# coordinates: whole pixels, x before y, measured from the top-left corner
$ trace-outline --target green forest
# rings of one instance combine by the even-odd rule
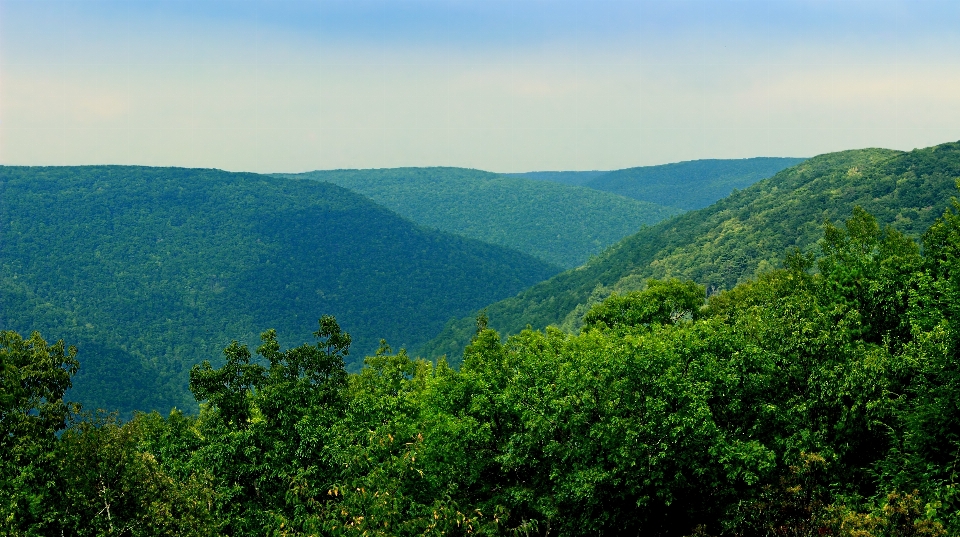
[[[563,271],[528,254],[418,226],[368,199],[329,182],[209,170],[133,167],[0,168],[0,534],[17,536],[482,535],[825,536],[960,536],[960,148],[960,142],[906,152],[870,148],[827,154],[802,161],[713,204],[640,229],[575,269]]]
[[[936,536],[960,533],[960,370],[956,367],[960,338],[960,203],[955,202],[923,233],[920,244],[858,206],[840,223],[823,225],[816,256],[791,248],[782,265],[709,297],[701,284],[677,279],[650,280],[644,290],[614,295],[590,308],[578,333],[526,330],[505,340],[480,315],[460,370],[392,351],[385,341],[357,375],[344,369],[352,340],[329,315],[320,318],[314,341],[284,349],[274,330],[265,331],[255,352],[236,342],[225,348],[220,366],[205,361],[190,370],[190,389],[201,404],[199,415],[150,413],[122,423],[109,415],[80,413],[62,398],[78,365],[76,348],[5,330],[0,336],[0,523],[9,535],[569,535],[633,533],[664,536],[753,535]]]
[[[566,269],[581,265],[594,255],[646,225],[652,225],[682,211],[593,189],[519,177],[509,177],[483,171],[459,168],[397,168],[380,170],[340,170],[312,172],[288,176],[330,182],[357,192],[419,224],[520,251]]]
[[[575,186],[583,186],[590,180],[610,172],[606,171],[598,171],[543,171],[512,173],[506,173],[501,175],[513,177],[518,177],[541,181],[546,181]]]
[[[578,267],[613,244],[643,228],[685,211],[703,208],[727,196],[736,189],[745,188],[803,160],[799,158],[753,158],[736,160],[701,160],[612,171],[566,172],[536,172],[500,174],[470,169],[441,167],[319,171],[281,176],[330,182],[357,192],[419,224],[517,250],[566,269]]]
[[[729,195],[735,190],[745,188],[780,171],[803,162],[803,158],[756,157],[747,159],[707,159],[652,166],[646,166],[613,171],[585,180],[582,185],[594,189],[613,193],[635,199],[684,210],[694,210],[704,208]]]
[[[233,340],[253,344],[264,327],[275,328],[286,341],[309,338],[313,321],[331,311],[352,335],[358,358],[347,365],[357,371],[365,354],[373,354],[381,337],[414,348],[437,334],[452,315],[464,316],[490,302],[507,297],[561,270],[526,254],[474,240],[422,228],[356,194],[332,184],[212,170],[118,166],[81,167],[0,167],[0,328],[27,334],[38,329],[49,339],[70,341],[78,346],[81,366],[70,395],[87,407],[120,410],[128,417],[134,410],[198,409],[187,385],[191,365],[216,356]]]
[[[852,150],[817,156],[733,194],[704,209],[693,211],[638,231],[579,268],[565,272],[485,308],[492,328],[513,335],[529,325],[540,329],[552,324],[574,331],[589,307],[613,293],[641,289],[648,278],[680,278],[699,282],[711,294],[731,287],[779,265],[784,252],[793,247],[808,253],[815,250],[824,222],[844,219],[856,204],[866,208],[883,225],[891,225],[917,239],[948,206],[960,173],[960,143],[949,143],[908,152],[879,149]],[[475,314],[448,323],[443,332],[419,350],[418,354],[434,358],[445,355],[456,364],[472,333]]]

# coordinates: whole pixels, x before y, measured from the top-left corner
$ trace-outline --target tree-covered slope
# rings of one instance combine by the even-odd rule
[[[523,178],[542,181],[546,181],[575,186],[583,186],[590,181],[608,173],[607,171],[535,171],[531,172],[509,173],[501,174],[506,176]]]
[[[859,205],[875,215],[881,224],[889,224],[914,237],[941,215],[955,190],[955,181],[960,175],[960,143],[950,143],[906,153],[881,149],[854,150],[817,156],[734,194],[705,209],[688,213],[645,229],[624,240],[581,267],[566,271],[521,293],[486,307],[490,326],[504,333],[517,333],[529,324],[536,328],[554,324],[575,328],[589,305],[609,295],[612,290],[640,289],[647,278],[680,277],[705,285],[709,292],[730,288],[759,272],[778,265],[787,249],[813,250],[826,220],[837,221],[849,215],[853,207]],[[435,357],[446,353],[455,362],[475,330],[474,317],[449,322],[444,331],[420,350],[423,355]]]
[[[594,255],[645,225],[654,224],[680,211],[587,188],[499,175],[483,171],[458,168],[400,168],[396,169],[316,171],[294,176],[329,182],[351,189],[420,224],[518,250],[564,268],[578,266]]]
[[[124,423],[100,417],[72,419],[65,393],[78,362],[65,346],[0,329],[0,532],[4,535],[112,535],[208,537],[216,535],[457,536],[555,535],[559,536],[638,535],[653,537],[718,536],[944,537],[960,535],[960,205],[956,202],[916,242],[855,207],[840,225],[824,225],[818,256],[788,254],[784,265],[707,299],[705,287],[681,279],[651,280],[646,290],[613,296],[591,309],[579,334],[526,330],[507,339],[480,324],[459,371],[382,347],[356,375],[345,372],[343,357],[350,340],[331,317],[322,318],[316,339],[294,347],[267,330],[257,351],[231,344],[221,367],[205,362],[190,370],[190,389],[205,408],[199,415],[143,413]]]
[[[193,406],[187,391],[187,369],[204,358],[216,361],[231,339],[254,343],[264,327],[275,327],[284,338],[306,338],[322,314],[333,314],[354,337],[354,362],[376,349],[380,337],[397,346],[417,346],[441,330],[445,321],[512,294],[554,274],[558,269],[527,255],[485,243],[422,228],[356,194],[332,184],[212,170],[107,166],[89,167],[0,167],[0,329],[40,330],[50,338],[77,343],[81,365],[73,397],[89,405],[124,410]]]
[[[587,181],[583,185],[592,188],[662,205],[688,210],[701,209],[727,196],[736,189],[743,189],[784,169],[802,162],[803,158],[787,158],[759,157],[746,159],[710,159],[690,161],[653,166],[646,166],[612,171]]]

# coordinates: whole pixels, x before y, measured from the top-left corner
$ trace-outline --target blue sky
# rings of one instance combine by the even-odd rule
[[[0,0],[0,163],[42,165],[109,163],[214,167],[263,172],[319,169],[446,165],[501,171],[609,169],[703,158],[802,156],[866,146],[912,149],[960,138],[960,2],[915,1],[551,0],[417,1],[169,0]]]

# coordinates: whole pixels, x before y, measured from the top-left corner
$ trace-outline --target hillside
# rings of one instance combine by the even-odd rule
[[[72,420],[64,392],[77,363],[72,353],[41,338],[0,330],[0,515],[6,535],[116,535],[120,527],[137,536],[290,535],[385,536],[462,535],[647,535],[655,537],[720,536],[946,537],[960,535],[960,478],[956,470],[960,448],[960,329],[960,201],[923,234],[923,247],[856,207],[843,224],[823,226],[821,254],[806,258],[790,255],[790,263],[707,299],[705,287],[676,279],[651,282],[645,290],[613,296],[591,309],[579,334],[526,330],[505,340],[492,329],[479,330],[458,370],[383,348],[356,374],[347,374],[342,357],[348,343],[333,318],[321,320],[320,341],[286,348],[268,333],[256,364],[235,345],[220,368],[206,361],[190,371],[190,388],[205,410],[194,417],[180,412],[139,414],[127,421],[90,417]]]
[[[608,246],[648,225],[658,222],[681,211],[586,188],[500,175],[476,170],[457,168],[398,168],[400,169],[318,171],[292,176],[333,183],[370,197],[376,202],[422,225],[507,247],[535,256],[549,263],[569,268],[579,265]]]
[[[418,346],[440,330],[451,316],[463,316],[485,304],[511,295],[556,273],[559,269],[516,251],[419,227],[357,194],[332,184],[212,170],[107,166],[89,167],[0,167],[0,329],[43,332],[46,338],[78,344],[81,364],[73,398],[91,406],[123,410],[142,409],[196,408],[187,390],[187,369],[204,358],[216,361],[232,338],[255,345],[260,331],[276,327],[281,341],[308,341],[321,314],[333,314],[354,339],[350,359],[355,365],[385,337],[393,346]]]
[[[534,172],[511,173],[505,173],[501,175],[512,177],[516,177],[541,181],[546,181],[574,186],[583,186],[588,182],[592,180],[608,173],[607,171],[532,171]]]
[[[854,150],[817,156],[701,210],[687,213],[643,230],[615,245],[582,267],[570,270],[486,308],[491,327],[508,334],[518,332],[528,324],[536,328],[554,324],[575,330],[588,305],[603,299],[614,290],[639,289],[647,278],[675,277],[693,280],[707,287],[708,292],[727,289],[763,270],[780,265],[784,252],[793,247],[808,251],[815,248],[825,220],[840,221],[848,217],[856,204],[875,215],[881,224],[889,224],[914,237],[940,216],[956,191],[955,181],[960,175],[960,143],[951,143],[906,153],[881,149]],[[433,357],[445,354],[456,362],[476,328],[473,316],[450,322],[439,336],[420,349],[422,355]]]
[[[646,166],[612,171],[586,181],[583,185],[595,189],[614,193],[631,198],[686,210],[694,210],[706,207],[730,194],[736,189],[743,189],[784,169],[802,162],[803,158],[785,158],[760,157],[745,159],[707,159],[652,166]]]

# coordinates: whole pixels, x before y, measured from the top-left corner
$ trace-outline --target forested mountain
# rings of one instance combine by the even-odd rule
[[[580,265],[590,257],[644,226],[658,222],[680,211],[587,188],[499,175],[483,171],[459,168],[399,168],[395,169],[318,171],[291,176],[330,182],[358,192],[422,225],[508,247],[535,256],[552,264],[568,268]]]
[[[524,254],[482,242],[422,228],[352,192],[332,184],[213,170],[111,166],[83,167],[0,167],[0,329],[43,332],[47,338],[68,340],[79,347],[80,370],[72,397],[89,406],[116,410],[196,408],[187,390],[187,370],[204,358],[216,361],[232,338],[251,343],[264,327],[276,328],[282,339],[308,338],[322,314],[333,314],[354,337],[352,363],[357,364],[385,338],[395,345],[417,346],[441,330],[450,315],[461,316],[555,274],[559,269]]]
[[[546,181],[575,186],[583,186],[588,182],[592,180],[608,173],[607,171],[532,171],[534,172],[511,173],[505,173],[501,175],[512,177],[517,177],[542,181]]]
[[[355,375],[345,369],[352,338],[327,314],[313,322],[311,306],[336,309],[338,292],[367,307],[358,326],[390,332],[395,311],[414,315],[390,288],[377,288],[375,298],[353,285],[369,263],[380,278],[393,272],[409,276],[393,285],[421,289],[419,281],[447,293],[517,275],[481,262],[500,251],[502,263],[520,262],[522,255],[463,240],[452,254],[448,235],[426,232],[357,195],[330,184],[212,171],[120,167],[0,168],[3,314],[67,340],[140,353],[144,368],[173,350],[207,343],[197,328],[213,315],[228,319],[215,329],[244,334],[247,320],[268,327],[294,321],[318,328],[311,338],[265,330],[256,348],[232,342],[218,362],[203,361],[189,369],[189,389],[202,411],[138,414],[129,420],[75,413],[69,389],[83,358],[70,346],[0,328],[0,533],[14,535],[603,535],[625,533],[660,537],[786,535],[947,537],[960,534],[960,204],[960,142],[906,153],[874,149],[818,156],[706,208],[644,230],[589,262],[467,320],[468,341],[459,370],[380,345]],[[567,317],[566,329],[522,330],[504,340],[491,326],[505,313],[539,326]],[[418,308],[444,296],[406,297]],[[166,327],[161,343],[141,330]]]
[[[703,208],[727,196],[736,189],[743,189],[784,169],[802,162],[802,158],[757,157],[745,159],[706,159],[652,166],[646,166],[612,171],[586,181],[584,186],[666,206],[687,210],[693,210]]]
[[[614,292],[641,288],[647,278],[679,277],[704,284],[710,293],[729,288],[764,270],[779,266],[785,252],[792,247],[807,251],[815,248],[825,221],[842,219],[858,204],[876,216],[882,225],[890,224],[912,236],[917,236],[941,214],[955,191],[955,179],[960,176],[960,143],[951,143],[907,153],[880,149],[854,150],[817,156],[736,193],[707,208],[682,215],[642,230],[614,246],[583,266],[563,273],[486,308],[490,326],[505,333],[517,333],[529,324],[538,329],[553,324],[576,330],[590,305]],[[421,349],[421,355],[433,357],[445,354],[455,363],[475,330],[474,316],[450,322],[442,333]]]
[[[190,370],[190,390],[204,404],[199,415],[143,413],[124,423],[109,418],[73,415],[64,395],[78,363],[69,348],[0,330],[0,532],[9,535],[63,535],[208,536],[641,535],[656,537],[718,536],[946,537],[960,534],[960,203],[955,203],[924,231],[921,245],[857,207],[820,231],[818,256],[788,253],[783,266],[707,299],[705,287],[686,280],[651,280],[643,291],[615,295],[589,309],[579,333],[525,330],[504,341],[479,318],[460,371],[381,347],[358,374],[347,374],[343,359],[351,341],[331,317],[321,318],[315,340],[288,348],[269,330],[256,350],[231,344],[221,368],[205,362]],[[931,154],[885,169],[901,179],[954,173],[956,159],[942,167]],[[833,164],[869,164],[872,155],[862,155]]]

